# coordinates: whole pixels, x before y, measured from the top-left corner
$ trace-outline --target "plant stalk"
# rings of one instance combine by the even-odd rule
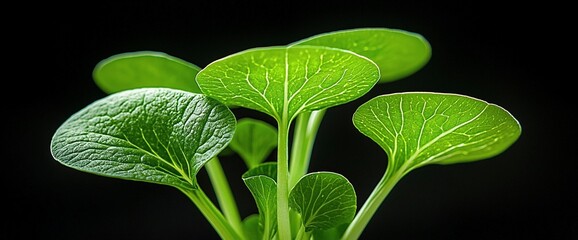
[[[289,189],[292,189],[301,177],[307,173],[310,164],[310,160],[312,151],[317,133],[322,120],[327,109],[318,110],[309,112],[304,112],[298,115],[295,127],[295,131],[292,147],[290,166]]]
[[[348,227],[340,240],[344,240],[359,239],[367,225],[387,196],[400,179],[404,176],[405,172],[403,167],[392,172],[389,167],[383,177],[374,189],[362,207],[359,211],[354,219]]]
[[[238,240],[242,239],[236,231],[232,227],[222,214],[216,207],[203,191],[199,188],[194,190],[186,190],[180,189],[184,194],[188,196],[201,212],[223,240]]]
[[[244,234],[242,222],[235,199],[228,183],[228,180],[225,174],[218,158],[219,157],[215,157],[205,164],[205,168],[208,174],[220,206],[223,212],[224,216],[235,230],[238,233],[242,236],[244,236]]]
[[[290,218],[288,200],[289,191],[288,186],[288,179],[289,175],[288,168],[288,148],[289,122],[285,117],[283,122],[278,122],[278,129],[279,133],[278,138],[278,148],[277,181],[277,210],[278,232],[278,240],[287,240],[291,239]]]
[[[306,232],[305,230],[305,226],[301,224],[301,225],[297,233],[295,240],[307,240],[311,238],[311,232]]]

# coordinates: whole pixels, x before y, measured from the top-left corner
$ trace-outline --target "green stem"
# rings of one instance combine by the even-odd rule
[[[386,173],[374,189],[350,225],[349,225],[341,239],[343,240],[358,239],[364,230],[367,225],[391,190],[404,175],[404,170],[403,166],[401,169],[398,169],[394,172],[388,171],[391,169],[386,170]]]
[[[265,219],[263,229],[263,234],[261,239],[264,240],[268,240],[273,239],[271,235],[271,229],[272,231],[270,224],[271,221],[269,219]]]
[[[309,112],[304,112],[299,114],[295,125],[295,131],[292,148],[291,157],[290,177],[289,178],[289,189],[291,189],[298,181],[301,177],[307,173],[310,163],[310,159],[316,136],[320,125],[326,111],[326,109]]]
[[[302,225],[301,222],[301,218],[300,214],[295,211],[291,209],[290,210],[290,220],[292,236],[293,236],[299,231],[299,227]]]
[[[311,238],[311,232],[306,232],[305,230],[305,226],[303,225],[301,225],[295,239],[298,240],[306,240]]]
[[[205,168],[207,171],[214,190],[220,206],[222,210],[225,217],[236,231],[241,235],[244,236],[242,221],[233,195],[222,167],[218,158],[219,157],[215,157],[205,164]]]
[[[203,191],[199,188],[194,190],[186,190],[180,189],[184,194],[188,196],[201,212],[216,231],[221,238],[225,240],[237,240],[242,239],[227,221],[219,210],[215,206],[212,202]]]
[[[290,218],[289,214],[288,195],[289,192],[288,187],[288,147],[289,123],[285,117],[284,121],[278,123],[278,129],[279,133],[278,137],[278,149],[277,194],[277,209],[278,231],[278,240],[287,240],[291,239]]]

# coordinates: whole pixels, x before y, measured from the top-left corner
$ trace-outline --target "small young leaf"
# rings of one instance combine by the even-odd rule
[[[248,216],[243,220],[243,227],[245,235],[245,239],[254,239],[256,240],[263,239],[260,223],[260,218],[258,214],[252,214]]]
[[[96,84],[106,93],[114,93],[125,90],[144,87],[164,87],[178,89],[196,93],[200,93],[200,89],[196,83],[195,78],[196,74],[200,71],[199,67],[186,61],[161,52],[147,51],[139,51],[114,55],[98,63],[93,72],[93,77]]]
[[[352,185],[345,177],[339,174],[330,172],[317,172],[304,175],[295,186],[292,190],[289,197],[289,205],[300,214],[304,225],[307,232],[314,230],[324,230],[336,227],[342,224],[351,222],[355,214],[357,206],[356,194]]]
[[[260,164],[269,156],[271,152],[277,145],[277,129],[269,124],[263,121],[250,118],[243,118],[238,121],[235,134],[229,146],[233,150],[239,154],[245,162],[249,169],[253,168]]]
[[[275,162],[267,162],[269,163],[264,163],[246,172],[242,177],[246,185],[249,189],[253,196],[257,205],[259,213],[259,217],[260,229],[265,239],[271,239],[275,234],[277,226],[277,187],[276,180],[277,167]]]
[[[360,28],[358,29],[343,30],[319,34],[292,44],[295,45],[305,45],[324,46],[343,49],[352,51],[367,57],[372,60],[379,66],[381,74],[380,82],[388,82],[397,80],[413,74],[420,69],[430,60],[431,54],[431,47],[429,43],[422,35],[402,30],[383,28]]]
[[[75,169],[95,174],[111,177],[169,185],[182,189],[197,189],[196,175],[203,165],[223,149],[231,140],[234,133],[236,120],[232,112],[221,103],[205,96],[180,90],[164,88],[143,88],[124,91],[110,95],[89,105],[73,115],[59,127],[52,138],[51,149],[54,158],[62,164]]]
[[[504,151],[517,140],[521,133],[521,128],[517,120],[506,110],[496,105],[467,96],[452,94],[417,92],[413,93],[399,93],[379,96],[372,99],[358,108],[353,117],[353,123],[359,131],[380,145],[387,152],[392,172],[401,169],[405,172],[429,164],[449,164],[479,160],[494,156]]]
[[[215,98],[228,105],[235,105],[263,112],[273,117],[278,121],[282,119],[289,122],[299,113],[306,110],[314,110],[327,108],[348,102],[360,97],[369,91],[377,82],[379,78],[379,69],[371,60],[349,51],[324,47],[306,46],[294,46],[292,47],[273,47],[250,49],[213,62],[200,71],[196,79],[203,93]]]

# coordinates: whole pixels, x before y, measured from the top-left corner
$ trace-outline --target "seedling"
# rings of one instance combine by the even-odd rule
[[[377,96],[359,106],[352,117],[354,126],[364,135],[376,142],[388,155],[388,167],[365,203],[359,205],[353,185],[342,174],[330,172],[309,172],[310,158],[317,132],[327,109],[351,102],[365,95],[376,85],[398,80],[415,73],[429,61],[431,53],[430,45],[421,35],[401,30],[382,28],[363,28],[324,33],[284,46],[263,47],[245,50],[217,60],[203,68],[165,53],[149,51],[122,53],[101,61],[93,71],[95,83],[109,95],[92,103],[71,116],[56,130],[50,145],[54,159],[71,168],[102,176],[167,185],[176,188],[189,197],[222,239],[358,239],[390,191],[401,178],[413,170],[431,164],[453,164],[491,158],[508,149],[521,135],[521,126],[509,112],[497,105],[465,95],[433,92],[405,92]],[[218,158],[226,152],[237,153],[248,168],[241,178],[254,198],[258,212],[248,216],[240,216],[238,207]],[[207,169],[218,203],[212,202],[195,178],[203,167]],[[234,112],[236,108],[255,110],[270,116],[277,126],[272,126],[262,119],[245,118],[237,120]],[[276,161],[266,161],[276,147]]]

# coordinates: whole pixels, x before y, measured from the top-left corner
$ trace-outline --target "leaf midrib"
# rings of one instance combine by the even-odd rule
[[[172,156],[164,144],[160,143],[167,151],[167,153],[171,159],[172,164],[168,162],[168,161],[161,157],[151,148],[152,154],[151,152],[144,149],[135,144],[133,144],[128,138],[124,140],[129,144],[134,147],[138,150],[140,150],[152,156],[168,165],[181,174],[181,176],[175,176],[181,178],[182,178],[187,182],[192,185],[193,185],[192,180],[184,171],[183,169],[176,166],[176,162],[173,160]],[[150,146],[147,139],[146,139],[143,134],[143,140]],[[189,161],[184,161],[187,162]]]
[[[174,175],[170,172],[167,173],[170,174],[178,178],[180,178],[192,185],[193,185],[193,183],[191,179],[185,174],[183,170],[177,167],[158,155],[156,152],[152,151],[152,152],[142,148],[135,144],[130,141],[126,136],[125,134],[124,139],[122,138],[107,134],[95,132],[90,132],[86,131],[85,134],[93,134],[105,136],[113,138],[118,140],[124,142],[135,149],[143,152],[148,155],[153,157],[158,160],[173,168],[173,169],[181,174],[181,176],[175,175]],[[143,136],[143,140],[150,146],[147,139]],[[128,148],[130,147],[122,146],[114,146],[117,147],[124,148]]]

